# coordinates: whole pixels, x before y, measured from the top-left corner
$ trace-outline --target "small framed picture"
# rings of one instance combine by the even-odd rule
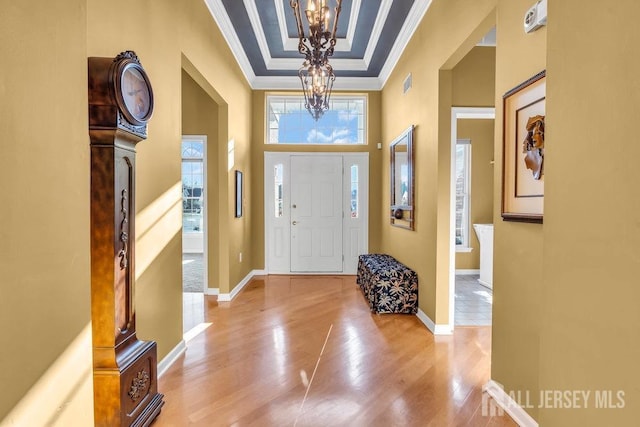
[[[243,172],[236,170],[235,173],[235,217],[238,218],[242,217],[243,213]]]
[[[542,71],[503,95],[504,117],[503,140],[503,164],[502,217],[504,221],[514,221],[542,223],[543,219],[544,187],[545,125],[545,112],[546,72]]]

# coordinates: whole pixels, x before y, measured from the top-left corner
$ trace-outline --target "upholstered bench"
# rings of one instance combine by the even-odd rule
[[[404,313],[413,314],[417,312],[418,294],[418,278],[415,272],[389,255],[383,254],[368,254],[359,256],[357,278],[357,282],[369,304],[371,311],[378,313]]]

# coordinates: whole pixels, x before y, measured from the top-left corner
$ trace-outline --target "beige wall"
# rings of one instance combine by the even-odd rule
[[[473,251],[469,252],[456,252],[456,269],[479,269],[479,256],[480,248],[477,236],[472,224],[479,224],[493,223],[493,218],[494,142],[494,120],[484,119],[463,119],[458,121],[457,135],[459,139],[471,139],[471,199],[470,220],[471,226],[469,244]]]
[[[0,384],[12,386],[0,389],[0,420],[9,412],[46,371],[53,375],[56,393],[34,394],[38,410],[28,407],[23,413],[43,413],[41,421],[22,425],[89,423],[92,418],[90,339],[73,339],[86,336],[90,315],[89,224],[89,147],[87,121],[87,56],[112,57],[125,50],[135,50],[148,73],[154,89],[155,110],[148,129],[149,139],[138,144],[136,218],[136,292],[138,337],[157,341],[160,360],[182,340],[180,172],[181,109],[182,68],[186,70],[218,105],[218,174],[220,209],[218,237],[225,252],[220,252],[220,292],[229,292],[251,269],[252,260],[248,255],[242,264],[237,261],[237,252],[250,253],[250,212],[242,219],[232,218],[233,171],[227,168],[227,140],[235,139],[235,169],[244,170],[250,179],[250,146],[252,138],[251,90],[204,2],[198,0],[145,2],[72,0],[61,3],[24,2],[3,5],[0,17],[0,55],[11,60],[3,62],[0,73],[0,121],[3,132],[0,171],[2,175],[0,221],[2,296],[0,300],[0,318],[5,325],[18,325],[5,329],[0,357]],[[16,423],[15,411],[5,423]],[[251,185],[246,185],[247,197],[251,197]],[[50,411],[41,405],[52,401]]]
[[[182,68],[190,74],[218,105],[219,124],[217,141],[211,141],[218,149],[218,176],[220,200],[219,240],[225,244],[220,254],[219,288],[222,293],[229,292],[250,270],[238,264],[233,254],[248,247],[248,232],[244,227],[251,219],[234,220],[231,208],[233,193],[233,172],[226,167],[226,140],[235,139],[235,167],[249,172],[249,146],[251,138],[251,92],[223,38],[204,3],[199,1],[178,4],[168,1],[129,4],[123,0],[114,4],[89,0],[88,17],[88,55],[109,56],[127,48],[136,50],[154,85],[156,107],[149,129],[149,140],[141,143],[138,153],[138,213],[144,212],[169,191],[172,209],[167,212],[171,218],[162,229],[153,226],[144,237],[157,254],[144,271],[138,272],[137,291],[138,336],[157,340],[160,358],[167,354],[181,339],[181,253],[180,216],[174,214],[176,203],[181,200],[180,181],[181,104]],[[122,20],[119,3],[132,15],[145,17],[132,29],[127,20]],[[139,245],[138,254],[143,252]]]
[[[417,270],[420,282],[420,308],[437,324],[448,323],[448,270],[449,236],[450,106],[496,106],[495,136],[494,197],[493,206],[495,230],[494,267],[494,312],[492,378],[504,384],[507,389],[520,389],[538,393],[539,335],[539,302],[542,273],[539,268],[530,272],[528,252],[542,253],[542,226],[533,224],[505,223],[500,220],[502,119],[501,94],[545,68],[546,29],[527,36],[522,30],[522,18],[530,2],[500,0],[494,16],[492,9],[494,2],[474,2],[471,8],[467,2],[439,2],[435,0],[383,90],[383,140],[387,142],[410,123],[417,124],[416,137],[416,232],[410,232],[389,227],[383,228],[382,248]],[[460,97],[476,88],[486,98],[485,89],[464,83],[471,76],[472,68],[463,66],[465,73],[456,75],[455,67],[485,32],[497,22],[498,36],[495,60],[495,93],[493,102],[484,99],[476,104]],[[413,73],[413,89],[405,96],[401,96],[401,83],[409,71]],[[527,60],[513,61],[524,53]],[[537,415],[535,408],[531,413]]]
[[[452,105],[460,107],[493,107],[495,100],[495,88],[496,48],[488,46],[475,46],[455,66],[452,70]]]
[[[497,14],[496,83],[496,141],[494,179],[494,261],[493,282],[494,292],[492,346],[492,379],[504,385],[506,390],[529,390],[533,396],[538,394],[540,321],[540,301],[542,289],[542,268],[538,262],[532,262],[531,254],[543,254],[543,225],[506,222],[501,220],[502,146],[502,94],[544,69],[546,65],[546,50],[547,36],[545,27],[531,34],[525,34],[522,27],[522,18],[531,5],[529,0],[499,0]],[[533,416],[537,416],[537,408],[527,409]]]
[[[252,196],[250,208],[254,219],[251,232],[252,240],[254,268],[263,269],[265,264],[264,196],[263,192],[264,184],[264,152],[369,152],[369,185],[370,189],[369,200],[369,253],[378,252],[380,245],[380,226],[382,211],[379,207],[382,203],[380,191],[382,177],[379,167],[382,155],[381,150],[377,149],[377,143],[381,142],[380,125],[381,104],[379,91],[366,93],[368,109],[367,126],[367,145],[337,146],[293,145],[289,144],[283,145],[265,144],[265,112],[267,91],[253,91],[253,106],[254,110],[253,121],[252,169],[253,173],[252,187],[256,189]],[[385,207],[384,212],[388,213]]]
[[[493,121],[485,120],[458,120],[458,127],[457,132],[458,138],[468,138],[472,139],[471,216],[471,224],[478,223],[493,223],[493,165],[488,164],[493,158],[493,144],[494,138]],[[451,100],[452,106],[461,107],[493,107],[495,102],[495,81],[496,53],[495,47],[481,46],[475,46],[455,66],[451,71]],[[479,244],[473,228],[470,232],[470,245],[472,252],[456,252],[456,269],[479,269]]]
[[[527,35],[522,32],[522,18],[531,0],[435,0],[381,93],[370,93],[369,146],[371,169],[370,249],[388,252],[419,272],[421,309],[439,324],[448,322],[448,200],[451,105],[471,105],[459,98],[477,88],[485,104],[486,88],[458,86],[455,67],[497,20],[495,149],[493,218],[495,223],[492,377],[510,391],[527,391],[534,397],[542,390],[624,390],[626,408],[613,410],[527,409],[543,426],[635,425],[638,417],[640,347],[636,342],[640,321],[636,267],[640,265],[637,184],[640,174],[634,162],[640,149],[633,139],[639,102],[637,83],[640,67],[635,50],[640,33],[634,19],[640,12],[637,1],[623,0],[596,13],[576,0],[549,3],[549,27]],[[0,389],[0,419],[3,425],[90,424],[92,409],[90,373],[89,308],[89,149],[87,129],[86,56],[113,56],[126,48],[137,51],[153,83],[157,104],[147,140],[138,144],[137,291],[139,336],[158,340],[160,359],[181,340],[180,193],[180,137],[182,133],[182,68],[217,105],[217,137],[218,227],[221,291],[228,292],[253,268],[262,268],[264,258],[262,188],[264,92],[251,92],[204,3],[199,0],[142,2],[70,0],[52,3],[26,1],[3,4],[0,19],[0,56],[11,59],[0,67],[0,126],[3,130],[0,161],[0,272],[1,282],[0,319],[5,326],[0,354]],[[500,217],[502,154],[502,94],[548,66],[545,225],[503,222]],[[389,142],[410,124],[416,124],[416,231],[410,232],[387,224]],[[246,171],[248,209],[245,218],[233,219],[233,168]],[[234,139],[236,165],[227,169],[227,140]],[[412,71],[413,90],[402,96],[402,80]],[[121,9],[140,18],[135,26],[121,16]],[[19,422],[41,412],[46,416],[35,423]],[[244,264],[236,260],[240,250],[247,254]],[[56,386],[53,393],[34,383]],[[33,405],[15,406],[21,399]],[[382,140],[384,150],[373,149]],[[287,151],[291,147],[267,147]]]
[[[570,390],[612,390],[617,405],[617,391],[624,391],[624,409],[596,409],[592,395],[589,408],[575,411],[544,409],[538,414],[541,426],[638,426],[640,403],[640,344],[638,340],[640,325],[640,289],[637,270],[640,265],[640,200],[638,187],[640,172],[637,161],[640,151],[636,136],[640,102],[640,61],[637,54],[640,29],[635,22],[640,14],[640,3],[630,0],[616,2],[614,6],[585,10],[583,1],[566,0],[561,2],[549,2],[549,14],[547,64],[547,98],[548,138],[545,144],[545,191],[543,275],[543,289],[539,290],[540,298],[540,388]]]
[[[63,3],[33,1],[3,2],[0,7],[0,55],[3,59],[0,69],[0,184],[0,321],[3,325],[0,350],[0,421],[8,413],[74,339],[82,334],[90,320],[89,219],[89,151],[87,114],[86,5],[84,0],[71,0]],[[86,373],[92,361],[86,359],[76,365],[78,373],[73,380]],[[86,341],[78,352],[88,354]]]
[[[218,235],[220,212],[220,204],[219,196],[220,192],[218,186],[219,163],[218,118],[219,111],[216,102],[193,79],[187,72],[182,70],[182,135],[203,135],[207,137],[206,158],[206,173],[207,177],[206,190],[207,197],[205,210],[207,217],[206,233],[205,237],[208,267],[208,280],[207,287],[214,288],[219,288],[220,278],[220,253],[222,249],[218,243]],[[226,141],[222,144],[226,146]]]
[[[415,146],[415,232],[390,226],[385,216],[380,225],[382,249],[415,270],[419,277],[419,308],[438,324],[448,324],[449,276],[448,272],[450,241],[449,220],[451,143],[450,120],[454,96],[452,68],[458,64],[495,23],[494,9],[496,1],[488,0],[469,2],[458,0],[434,0],[382,91],[382,139],[384,144],[382,164],[382,177],[389,175],[389,143],[412,123],[417,126],[414,136]],[[389,204],[389,183],[383,179],[381,188],[382,208],[386,214]],[[408,73],[412,73],[413,88],[403,96],[402,84]],[[480,105],[492,105],[493,99],[485,95]],[[460,89],[458,99],[469,92]]]

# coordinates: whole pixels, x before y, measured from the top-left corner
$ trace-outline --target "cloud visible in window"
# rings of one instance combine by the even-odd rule
[[[332,131],[331,135],[327,135],[322,132],[315,129],[313,129],[308,132],[307,138],[307,142],[312,143],[328,144],[332,143],[341,144],[350,143],[350,131],[347,129],[337,129]]]
[[[358,112],[354,110],[353,111],[345,110],[340,110],[338,116],[338,120],[341,122],[350,122],[358,118]]]

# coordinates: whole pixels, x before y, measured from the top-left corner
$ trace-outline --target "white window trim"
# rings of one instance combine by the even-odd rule
[[[465,151],[464,161],[465,165],[465,177],[464,188],[467,190],[464,198],[463,207],[463,215],[461,223],[462,229],[462,243],[456,245],[456,252],[471,252],[472,250],[470,244],[471,222],[470,218],[471,202],[471,168],[472,150],[471,139],[458,139],[455,146],[462,145],[468,147]]]
[[[457,139],[457,122],[461,119],[491,119],[495,120],[495,107],[451,107],[451,114],[450,175],[450,224],[449,228],[450,232],[450,242],[455,242],[455,155],[455,150]],[[436,325],[436,335],[441,334],[452,334],[455,328],[454,324],[455,302],[455,262],[456,258],[455,245],[450,243],[449,248],[449,274],[448,323],[441,325]]]

